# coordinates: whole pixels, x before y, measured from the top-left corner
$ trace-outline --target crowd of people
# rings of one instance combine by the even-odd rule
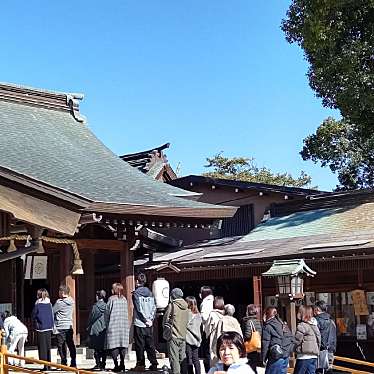
[[[262,321],[258,317],[258,309],[254,304],[247,305],[246,316],[239,322],[235,317],[235,307],[230,304],[225,304],[223,296],[214,296],[211,287],[203,286],[200,291],[200,309],[196,296],[185,296],[180,288],[171,289],[169,303],[164,313],[162,324],[163,337],[165,341],[172,374],[201,374],[200,358],[207,374],[219,374],[223,372],[245,374],[257,373],[258,366],[264,365],[266,374],[286,374],[289,363],[289,357],[294,352],[296,356],[295,374],[311,374],[328,371],[331,367],[336,346],[336,326],[327,311],[327,304],[318,300],[314,306],[300,306],[297,316],[298,322],[295,334],[292,333],[286,323],[280,319],[276,307],[270,307],[265,310]],[[90,348],[94,350],[95,365],[91,370],[105,370],[107,356],[109,352],[114,362],[113,372],[125,372],[125,354],[129,345],[130,327],[127,302],[122,283],[113,283],[110,297],[106,300],[106,293],[103,289],[96,292],[96,301],[92,308],[87,324]],[[56,336],[57,348],[63,365],[67,365],[67,348],[70,354],[70,366],[76,367],[76,349],[73,338],[73,315],[74,301],[69,294],[69,287],[62,285],[59,289],[59,296],[53,307],[46,289],[38,290],[32,317],[37,336],[39,359],[50,362],[52,333]],[[153,331],[153,326],[156,316],[156,303],[151,291],[146,285],[147,280],[145,274],[139,273],[135,280],[136,287],[131,297],[134,306],[133,325],[133,339],[136,355],[136,366],[131,370],[143,373],[146,369],[145,352],[150,363],[149,370],[156,371],[158,367]],[[17,351],[22,356],[28,333],[26,326],[16,317],[7,312],[2,315],[1,322],[6,333],[10,353]],[[50,369],[46,364],[44,370]]]
[[[254,304],[247,305],[246,314],[241,323],[234,317],[235,307],[230,304],[225,304],[223,297],[213,295],[211,287],[203,286],[200,292],[201,304],[199,313],[195,297],[189,296],[183,299],[183,291],[175,287],[170,294],[170,303],[165,313],[163,321],[164,337],[167,341],[168,351],[171,369],[174,374],[200,374],[199,352],[203,360],[206,372],[210,374],[218,374],[222,372],[250,374],[257,373],[257,366],[265,366],[265,374],[286,374],[291,354],[295,353],[296,361],[294,373],[303,374],[326,373],[332,368],[333,356],[336,349],[336,325],[327,312],[327,304],[323,301],[317,301],[314,306],[300,306],[297,315],[298,324],[294,335],[285,322],[281,320],[275,307],[268,307],[265,311],[261,322],[258,316],[258,309]]]

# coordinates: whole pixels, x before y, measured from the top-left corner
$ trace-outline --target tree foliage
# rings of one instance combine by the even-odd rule
[[[305,57],[309,64],[308,75],[310,86],[322,100],[324,106],[341,110],[342,120],[336,122],[330,118],[323,122],[317,132],[304,140],[304,148],[301,153],[303,158],[321,162],[323,166],[329,166],[332,171],[337,173],[342,188],[358,188],[373,186],[374,177],[372,165],[372,152],[370,147],[373,143],[374,133],[374,0],[293,0],[281,27],[290,43],[297,43],[304,51]]]
[[[342,120],[338,121],[330,117],[320,125],[315,134],[308,136],[304,141],[304,146],[301,154],[304,160],[320,161],[322,166],[329,166],[332,171],[338,173],[338,179],[341,185],[336,189],[353,189],[374,186],[374,137],[370,137],[362,138],[357,127],[346,121]]]
[[[310,186],[311,181],[311,177],[304,172],[302,170],[299,177],[295,178],[290,174],[286,172],[284,173],[274,173],[269,169],[265,167],[258,167],[255,163],[255,159],[251,158],[239,157],[227,158],[220,153],[215,155],[211,158],[207,158],[208,163],[205,167],[214,169],[213,170],[203,174],[210,177],[218,178],[238,180],[250,182],[262,183],[285,186],[304,187]]]

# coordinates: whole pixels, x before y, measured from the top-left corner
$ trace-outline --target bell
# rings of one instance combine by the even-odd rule
[[[17,251],[17,247],[15,246],[14,239],[10,239],[9,248],[8,246],[7,253],[9,253]]]
[[[41,240],[40,238],[36,240],[36,253],[39,254],[45,254],[45,250],[42,243],[42,238]]]
[[[78,259],[74,259],[74,263],[71,272],[72,275],[83,275],[84,273],[82,266],[82,260]]]

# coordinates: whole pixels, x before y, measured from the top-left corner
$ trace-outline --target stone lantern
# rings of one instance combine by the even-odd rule
[[[309,268],[306,264],[303,259],[291,259],[289,260],[274,260],[273,264],[270,269],[262,274],[264,277],[275,277],[277,281],[277,295],[285,305],[287,309],[287,319],[292,331],[295,332],[296,328],[296,319],[295,300],[303,299],[304,295],[303,290],[303,283],[305,275],[313,277],[317,273]]]

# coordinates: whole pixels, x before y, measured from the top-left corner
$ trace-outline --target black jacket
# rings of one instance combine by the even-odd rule
[[[263,323],[262,334],[261,357],[264,363],[269,357],[269,351],[271,347],[277,344],[282,347],[283,333],[283,323],[276,317],[274,317]]]
[[[98,300],[93,306],[87,322],[87,330],[90,336],[91,335],[95,335],[97,336],[106,329],[104,314],[106,307],[106,303],[102,300]]]
[[[330,315],[325,312],[323,312],[315,317],[321,334],[321,350],[325,350],[328,349],[328,351],[334,353],[336,350],[336,344],[337,340],[336,333],[336,326]]]
[[[252,322],[256,331],[258,331],[261,335],[262,331],[262,327],[260,321],[255,317],[257,316],[248,316],[243,318],[242,323],[242,328],[243,336],[244,340],[250,340],[252,335]]]

